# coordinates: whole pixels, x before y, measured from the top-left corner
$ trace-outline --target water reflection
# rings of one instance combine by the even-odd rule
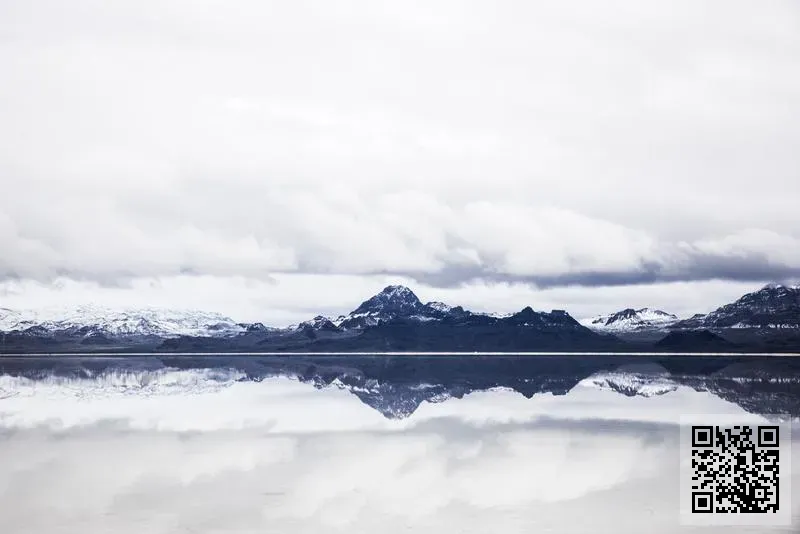
[[[764,419],[747,411],[748,405],[681,382],[663,366],[601,368],[581,377],[591,365],[558,368],[558,363],[528,364],[538,375],[512,362],[484,364],[482,377],[456,364],[448,375],[438,363],[408,364],[341,362],[335,373],[323,362],[289,362],[299,368],[269,369],[270,362],[239,362],[228,358],[226,365],[143,361],[123,363],[63,362],[63,367],[36,365],[6,369],[0,380],[0,498],[3,532],[320,532],[610,532],[695,532],[679,525],[678,459],[680,442],[677,422],[682,414],[728,414],[756,422]],[[376,385],[389,384],[398,391],[436,392],[399,417],[389,417],[374,404],[395,401]],[[771,382],[757,367],[733,367],[729,365],[681,375],[699,380],[722,379],[740,384],[747,373]],[[557,369],[569,371],[575,383],[567,391],[531,392],[507,386],[537,379],[566,385],[566,374]],[[710,527],[696,532],[788,532],[792,529]],[[800,488],[800,473],[795,462],[793,484]],[[459,388],[459,395],[441,395]]]

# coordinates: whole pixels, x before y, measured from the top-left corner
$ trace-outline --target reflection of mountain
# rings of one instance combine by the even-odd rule
[[[152,387],[167,370],[206,370],[194,375],[185,373],[170,379],[169,387],[194,387],[198,379],[218,381],[248,380],[259,381],[271,376],[290,376],[319,388],[336,387],[347,390],[388,418],[408,417],[424,402],[441,402],[451,398],[460,398],[471,392],[500,388],[512,389],[529,398],[538,393],[565,394],[578,385],[608,389],[625,395],[649,397],[667,394],[682,386],[712,393],[753,413],[800,415],[800,357],[692,357],[668,356],[646,360],[632,356],[544,356],[538,357],[476,356],[381,357],[359,356],[307,356],[295,355],[262,357],[228,356],[189,357],[162,355],[143,358],[46,358],[26,357],[0,358],[0,373],[31,378],[36,380],[77,379],[106,380],[109,386]]]

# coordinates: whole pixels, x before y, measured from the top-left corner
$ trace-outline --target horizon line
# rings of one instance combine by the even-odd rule
[[[800,353],[796,352],[690,352],[578,352],[538,351],[513,351],[509,352],[499,351],[406,351],[362,352],[357,352],[204,352],[177,352],[173,353],[151,352],[129,352],[67,353],[63,352],[41,353],[0,353],[0,359],[11,357],[131,357],[159,357],[182,356],[230,357],[235,356],[694,356],[698,357],[707,356],[720,357],[743,356],[799,357]]]

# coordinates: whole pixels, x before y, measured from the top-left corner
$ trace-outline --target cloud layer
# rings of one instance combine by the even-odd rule
[[[267,279],[279,272],[407,277],[440,288],[472,281],[529,283],[541,286],[622,284],[721,279],[755,282],[800,276],[798,195],[800,75],[794,67],[800,48],[798,7],[790,2],[773,2],[754,13],[748,2],[677,2],[669,10],[632,1],[547,7],[506,0],[492,6],[448,1],[403,6],[382,2],[242,2],[235,9],[215,1],[78,2],[6,1],[0,9],[0,66],[5,74],[0,94],[0,142],[7,148],[0,156],[0,278],[49,281],[61,277],[113,285],[134,279],[194,275]]]

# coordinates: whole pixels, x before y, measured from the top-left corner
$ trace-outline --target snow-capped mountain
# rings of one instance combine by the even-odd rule
[[[647,308],[634,309],[628,308],[615,313],[593,317],[581,322],[586,326],[596,330],[614,332],[627,332],[643,330],[651,330],[666,329],[678,320],[677,316],[657,309]]]
[[[800,285],[788,286],[777,284],[768,284],[759,290],[745,295],[734,302],[723,306],[706,315],[698,315],[675,324],[673,328],[725,328],[744,329],[749,328],[772,329],[793,329],[800,328]]]
[[[680,321],[674,315],[652,308],[629,309],[579,322],[563,310],[540,312],[528,307],[511,314],[476,313],[440,302],[422,302],[407,286],[391,285],[364,301],[350,313],[334,318],[318,315],[311,319],[287,328],[272,328],[260,323],[240,323],[219,313],[151,308],[135,309],[115,309],[97,306],[31,311],[0,308],[0,352],[64,352],[86,350],[129,350],[178,352],[359,351],[609,351],[642,350],[648,346],[657,351],[706,351],[797,352],[800,348],[800,287],[771,284],[711,313]]]
[[[162,337],[190,336],[203,337],[234,335],[247,330],[249,325],[236,323],[233,319],[218,313],[190,310],[162,309],[158,308],[120,309],[89,305],[72,308],[56,308],[40,310],[26,310],[20,311],[0,309],[0,331],[6,332],[35,330],[38,336],[44,333],[55,334],[59,333],[88,336],[129,337],[151,336]]]
[[[594,340],[601,344],[609,342],[582,326],[564,311],[538,312],[528,307],[516,313],[503,316],[469,312],[460,306],[451,306],[441,302],[424,303],[406,286],[390,285],[363,302],[350,313],[333,319],[320,315],[289,328],[269,328],[260,323],[239,323],[221,314],[193,311],[181,311],[151,308],[118,310],[96,306],[33,312],[5,310],[0,316],[0,327],[4,333],[0,342],[3,351],[22,351],[81,350],[88,345],[95,347],[138,346],[144,350],[181,351],[185,352],[299,350],[319,347],[324,350],[405,350],[420,348],[447,350],[455,347],[487,350],[500,346],[510,350],[523,347],[541,349],[565,346],[574,341],[586,349]]]
[[[455,308],[442,302],[432,301],[434,302],[428,302],[426,306],[433,310],[446,314],[451,312]]]
[[[512,326],[581,328],[581,325],[563,310],[554,310],[549,313],[535,311],[529,306],[517,313],[503,314],[472,313],[459,306],[452,306],[436,301],[424,303],[407,287],[398,285],[391,285],[365,301],[349,314],[332,319],[324,316],[319,316],[298,325],[297,329],[331,330],[338,329],[342,331],[362,329],[388,323],[397,320],[404,320],[416,323],[427,323],[436,322],[468,324],[473,326],[492,324]]]
[[[300,329],[326,330],[335,331],[340,330],[339,326],[330,319],[326,317],[319,315],[310,320],[301,323],[295,328]]]
[[[418,298],[408,287],[397,285],[390,285],[377,294],[365,301],[352,312],[352,315],[366,315],[370,314],[379,315],[412,315],[418,312],[424,306]]]
[[[0,332],[4,331],[21,330],[36,326],[35,316],[32,312],[26,313],[4,308],[0,308]]]
[[[298,328],[303,329],[312,328],[316,330],[356,330],[379,325],[399,318],[416,320],[421,322],[442,319],[467,313],[459,306],[453,307],[441,302],[434,302],[422,303],[412,290],[407,287],[399,285],[391,285],[386,287],[381,291],[363,302],[354,310],[348,314],[333,318],[318,316],[311,320],[301,323]]]

